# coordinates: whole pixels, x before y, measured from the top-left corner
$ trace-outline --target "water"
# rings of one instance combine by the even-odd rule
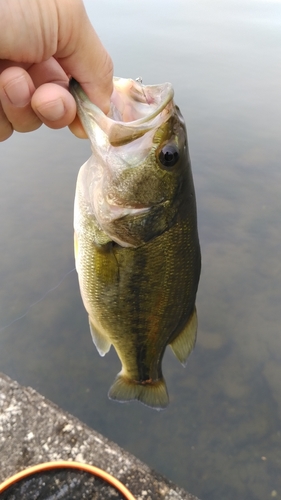
[[[164,370],[171,401],[168,409],[160,414],[136,403],[122,405],[108,401],[106,394],[120,366],[113,349],[104,359],[99,357],[91,341],[86,314],[81,303],[75,272],[69,274],[59,286],[31,309],[25,317],[0,332],[0,370],[26,385],[30,385],[203,500],[262,500],[281,497],[281,257],[281,143],[280,138],[281,106],[280,91],[281,1],[227,0],[192,0],[152,2],[147,0],[101,0],[94,3],[87,0],[86,5],[94,25],[113,58],[116,76],[142,77],[145,84],[172,81],[178,103],[186,119],[198,205],[199,227],[203,258],[203,267],[198,296],[199,332],[197,346],[184,370],[168,350],[165,356]],[[1,233],[0,292],[0,328],[20,316],[74,267],[72,244],[72,210],[75,184],[78,168],[90,155],[89,144],[73,137],[68,130],[53,131],[43,128],[28,135],[16,134],[0,146],[0,229]]]

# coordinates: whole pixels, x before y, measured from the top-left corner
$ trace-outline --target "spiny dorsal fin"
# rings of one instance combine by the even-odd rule
[[[177,358],[182,364],[182,365],[186,367],[187,359],[189,355],[193,349],[196,341],[197,329],[197,323],[198,325],[196,309],[195,306],[193,312],[188,321],[188,322],[183,329],[178,335],[170,344],[172,350]]]

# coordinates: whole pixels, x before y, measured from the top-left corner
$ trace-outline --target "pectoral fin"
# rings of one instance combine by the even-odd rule
[[[184,328],[174,340],[169,344],[172,350],[177,358],[182,364],[182,365],[186,367],[187,359],[189,355],[193,349],[196,341],[197,329],[197,323],[198,325],[196,309],[195,307],[194,310],[188,321],[188,322]]]
[[[97,349],[97,350],[102,357],[110,350],[111,344],[109,340],[101,333],[98,331],[91,321],[89,317],[89,322],[92,339]]]

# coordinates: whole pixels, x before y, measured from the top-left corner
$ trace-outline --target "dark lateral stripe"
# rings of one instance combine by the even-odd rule
[[[147,262],[146,253],[143,249],[135,250],[134,255],[135,262],[133,268],[135,273],[131,276],[129,286],[130,306],[132,318],[134,318],[132,335],[135,339],[136,357],[136,364],[140,382],[147,381],[150,377],[149,370],[149,366],[147,366],[147,358],[148,350],[147,345],[148,339],[147,332],[143,331],[145,326],[143,323],[143,310],[141,306],[143,303],[143,298],[140,299],[140,294],[144,291],[147,286],[148,281],[146,275],[146,266]]]

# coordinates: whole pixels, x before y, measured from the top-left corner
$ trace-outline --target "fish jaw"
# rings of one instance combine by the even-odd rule
[[[139,82],[129,79],[114,77],[113,81],[114,89],[111,98],[111,109],[109,115],[105,115],[100,108],[91,103],[79,84],[72,78],[69,85],[70,91],[74,97],[78,108],[78,114],[82,122],[84,128],[92,143],[95,143],[95,137],[96,131],[94,124],[95,122],[107,137],[110,144],[116,146],[130,142],[140,137],[153,128],[158,127],[161,122],[169,117],[173,110],[173,97],[174,93],[172,85],[168,82],[163,84],[147,86],[143,86]]]

